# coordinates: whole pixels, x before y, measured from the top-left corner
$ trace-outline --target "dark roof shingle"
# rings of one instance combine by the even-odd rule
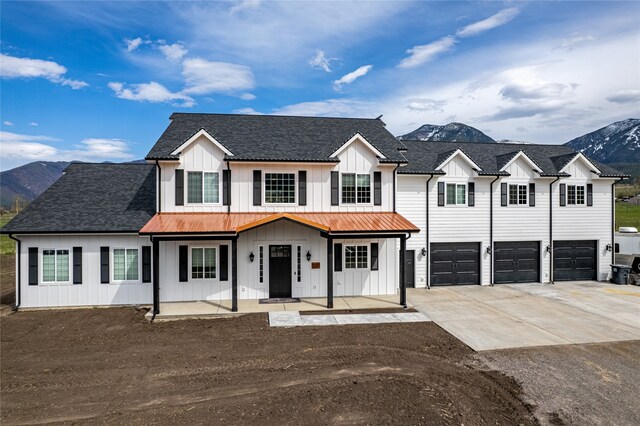
[[[155,213],[155,201],[156,190],[154,165],[141,164],[99,164],[73,163],[67,167],[63,176],[35,200],[22,212],[4,226],[0,231],[6,234],[80,232],[84,233],[93,232],[138,232]]]
[[[291,116],[173,113],[170,124],[147,155],[146,159],[178,159],[171,153],[201,129],[205,130],[220,143],[233,153],[233,156],[226,156],[227,160],[264,161],[302,161],[319,162],[336,161],[331,155],[358,132],[387,158],[381,162],[407,162],[398,149],[401,145],[398,141],[385,127],[384,123],[378,119],[306,117]]]

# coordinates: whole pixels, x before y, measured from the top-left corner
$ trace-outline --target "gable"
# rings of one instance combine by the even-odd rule
[[[358,143],[363,145],[376,156],[382,159],[387,158],[365,138],[359,133],[357,133],[352,137],[339,148],[331,154],[331,157],[335,157],[338,156],[352,145]]]
[[[436,166],[436,170],[442,170],[446,171],[446,168],[449,163],[455,160],[457,165],[461,167],[462,165],[460,162],[466,163],[467,167],[470,167],[473,173],[473,170],[480,171],[483,169],[478,165],[466,154],[460,149],[456,149],[456,150],[439,164]]]
[[[574,170],[591,175],[591,171],[598,173],[601,171],[586,157],[581,153],[577,153],[577,155],[562,168],[559,172],[565,172],[573,175],[570,170]],[[576,167],[577,163],[581,166]]]
[[[217,170],[224,164],[225,152],[216,145],[212,143],[206,136],[200,136],[183,149],[180,155],[180,161],[183,168],[194,170]]]
[[[517,155],[500,170],[507,172],[511,177],[516,178],[522,178],[531,179],[537,177],[537,173],[541,173],[542,171],[539,167],[528,158],[523,152]]]
[[[440,169],[445,172],[447,177],[459,177],[466,178],[474,176],[474,167],[466,159],[461,156],[454,156],[454,157],[442,164],[444,164]]]
[[[201,144],[203,140],[204,140],[214,145],[222,151],[225,155],[233,156],[233,154],[223,145],[219,142],[204,129],[201,129],[189,138],[171,153],[171,155],[178,155],[186,149],[192,144],[198,140]]]

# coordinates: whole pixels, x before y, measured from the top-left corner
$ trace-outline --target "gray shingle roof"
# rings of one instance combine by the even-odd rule
[[[402,140],[407,149],[404,154],[410,164],[397,170],[399,174],[441,174],[441,170],[436,170],[440,163],[456,150],[460,149],[483,169],[480,175],[497,175],[502,167],[521,150],[543,171],[542,176],[557,176],[565,165],[579,153],[566,145],[551,145],[492,143],[432,142]],[[627,177],[624,174],[608,166],[601,164],[590,159],[602,173],[602,177]]]
[[[175,113],[171,117],[171,123],[147,155],[146,159],[178,159],[170,154],[201,129],[205,129],[214,138],[235,155],[225,157],[229,160],[262,161],[298,161],[327,162],[338,161],[330,155],[358,132],[386,157],[382,162],[407,162],[398,149],[402,145],[385,127],[383,122],[377,119],[305,117],[291,116]]]
[[[156,190],[154,165],[141,164],[99,164],[73,163],[67,167],[64,175],[35,200],[23,211],[1,229],[1,233],[22,234],[26,233],[77,232],[138,232],[142,227],[155,213],[155,198]]]

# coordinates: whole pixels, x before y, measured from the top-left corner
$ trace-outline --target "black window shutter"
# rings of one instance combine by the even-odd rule
[[[151,283],[151,268],[152,267],[151,260],[152,255],[151,252],[151,246],[142,246],[142,283]]]
[[[28,267],[29,271],[28,278],[28,285],[38,285],[38,247],[30,247],[28,250]]]
[[[262,203],[262,196],[261,192],[262,186],[261,182],[262,174],[262,170],[253,170],[253,206],[260,206]]]
[[[307,206],[307,171],[298,171],[298,204],[301,206]]]
[[[508,198],[508,187],[507,183],[501,183],[501,206],[507,206]]]
[[[535,205],[535,183],[530,183],[529,186],[529,205],[530,207],[534,207]]]
[[[338,243],[334,245],[334,271],[342,271],[342,243]]]
[[[82,247],[73,247],[73,284],[82,284]]]
[[[587,206],[593,206],[593,188],[592,184],[587,184]]]
[[[371,243],[371,270],[373,271],[377,271],[378,269],[378,243]]]
[[[179,282],[188,282],[188,246],[184,245],[179,245]]]
[[[444,192],[445,190],[445,186],[444,182],[438,182],[438,206],[444,206],[445,204],[445,196]]]
[[[180,169],[175,169],[175,206],[184,206],[184,170]]]
[[[110,279],[109,276],[109,246],[101,246],[100,249],[100,282],[103,284],[108,284]]]
[[[331,174],[331,206],[335,206],[339,205],[339,173],[336,171],[332,171]]]
[[[379,206],[382,204],[382,197],[381,176],[381,172],[379,171],[374,171],[374,205]]]
[[[475,183],[473,182],[469,182],[468,185],[468,206],[475,206]]]
[[[560,196],[559,205],[562,206],[566,206],[566,184],[560,184],[560,193],[559,198]]]
[[[223,205],[227,206],[231,204],[231,170],[223,170]]]
[[[228,277],[229,273],[228,269],[229,261],[228,263],[229,251],[229,245],[220,245],[220,281],[228,281]]]

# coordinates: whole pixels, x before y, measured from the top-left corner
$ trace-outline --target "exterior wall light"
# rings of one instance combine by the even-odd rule
[[[423,257],[426,257],[427,253],[426,247],[425,249],[424,246],[421,250],[421,252],[420,252]]]
[[[306,256],[307,261],[310,261],[311,259],[311,255],[310,251],[307,251]]]
[[[250,262],[253,262],[255,258],[254,254],[251,250],[249,257]]]
[[[611,252],[613,248],[612,244],[607,244],[606,247],[606,251]]]
[[[492,252],[491,246],[487,246],[486,248],[486,252],[487,254],[491,254]]]
[[[546,247],[546,251],[549,253],[551,253],[552,250],[551,245],[547,245]]]

